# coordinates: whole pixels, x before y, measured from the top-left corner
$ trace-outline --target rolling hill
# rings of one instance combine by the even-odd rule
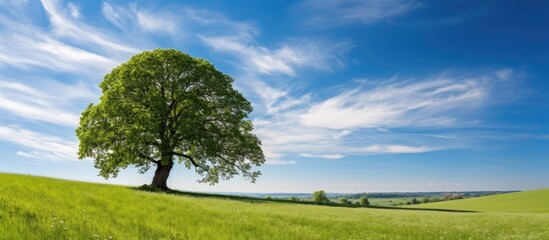
[[[489,213],[440,212],[436,211],[335,207],[243,199],[228,199],[222,196],[176,195],[146,192],[123,186],[96,184],[55,179],[11,174],[0,174],[0,239],[546,239],[549,234],[549,214],[543,212]]]
[[[543,189],[539,190],[536,190],[503,194],[464,199],[415,205],[409,206],[413,208],[425,208],[448,209],[476,211],[489,212],[534,212],[549,213],[549,189]]]

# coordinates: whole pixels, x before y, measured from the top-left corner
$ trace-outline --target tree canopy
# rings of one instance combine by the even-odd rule
[[[313,193],[313,201],[315,202],[324,203],[328,203],[330,201],[328,197],[327,196],[326,192],[323,190],[318,190]]]
[[[364,196],[362,196],[361,198],[360,196],[359,203],[361,205],[370,205],[368,198]]]
[[[141,174],[145,172],[153,165],[157,167],[152,185],[158,187],[167,189],[166,181],[174,163],[178,162],[189,168],[194,168],[201,177],[200,182],[214,184],[240,174],[254,183],[260,171],[252,171],[252,166],[259,166],[265,162],[260,140],[252,133],[253,125],[247,118],[252,109],[251,103],[232,87],[233,81],[231,77],[218,71],[206,60],[195,58],[176,50],[168,49],[141,52],[107,74],[100,85],[102,95],[97,104],[90,104],[82,114],[79,127],[75,130],[80,141],[78,154],[81,159],[88,157],[95,159],[95,167],[100,170],[99,175],[106,178],[116,177],[120,170],[131,165],[136,166]]]

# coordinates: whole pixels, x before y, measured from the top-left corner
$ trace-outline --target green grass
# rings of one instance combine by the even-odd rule
[[[415,208],[424,208],[447,209],[466,210],[488,212],[530,212],[549,213],[549,189],[537,190],[511,193],[471,198],[425,204],[413,205],[408,207]]]
[[[492,212],[474,213],[339,207],[310,205],[271,201],[254,201],[244,198],[228,198],[195,194],[172,195],[139,191],[128,187],[87,183],[0,173],[0,239],[111,239],[179,239],[549,239],[549,214],[521,212],[509,213]]]
[[[412,201],[413,198],[370,198],[368,199],[370,203],[370,204],[378,206],[394,206],[399,204],[400,203],[404,204],[409,201]],[[417,198],[418,200],[422,200],[422,198]]]

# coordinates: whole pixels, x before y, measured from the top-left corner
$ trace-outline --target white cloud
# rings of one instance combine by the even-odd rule
[[[39,90],[20,83],[0,80],[0,110],[10,114],[15,115],[23,119],[45,122],[57,125],[68,126],[76,126],[79,121],[79,114],[66,110],[61,106],[64,102],[73,101],[80,99],[84,99],[88,100],[95,95],[88,87],[82,84],[72,85],[63,84],[52,82],[47,86],[50,88],[41,88],[49,90]],[[54,94],[58,91],[66,93],[62,95]]]
[[[293,108],[301,106],[308,103],[310,100],[310,94],[305,94],[297,98],[292,97],[289,95],[289,91],[280,89],[281,88],[275,88],[267,84],[256,78],[251,77],[246,80],[244,85],[250,86],[250,91],[260,99],[258,99],[262,104],[258,107],[263,108],[258,111],[265,111],[269,114],[274,114],[281,111],[286,111]]]
[[[67,44],[40,33],[40,30],[28,27],[19,33],[15,32],[0,35],[0,65],[11,65],[23,69],[29,69],[33,67],[38,67],[59,72],[67,72],[75,74],[93,74],[98,72],[105,73],[117,64],[117,61],[108,58]]]
[[[512,78],[514,73],[512,69],[508,68],[504,68],[495,72],[495,74],[499,79],[504,80],[508,80]]]
[[[378,21],[389,19],[399,16],[419,8],[421,4],[412,1],[390,0],[307,0],[297,5],[295,9],[298,13],[307,17],[305,24],[310,27],[321,28],[353,23],[366,24],[372,23]]]
[[[17,154],[23,156],[41,159],[58,160],[77,160],[77,143],[54,136],[47,135],[31,131],[15,126],[0,126],[0,140],[11,142],[32,150],[28,151],[18,151]],[[42,153],[44,158],[40,158]]]
[[[304,125],[315,126],[337,129],[401,127],[406,126],[418,127],[425,126],[430,127],[453,126],[463,123],[462,119],[467,118],[467,113],[483,106],[483,102],[490,96],[490,85],[494,79],[487,74],[474,77],[442,77],[421,81],[414,81],[383,84],[372,87],[367,85],[343,92],[335,96],[314,105],[301,116],[300,120]]]
[[[265,162],[266,165],[291,165],[296,164],[296,161],[289,161],[273,159],[267,159]]]
[[[127,11],[122,9],[117,8],[113,8],[109,3],[103,2],[102,7],[102,12],[104,17],[110,22],[119,28],[124,30],[127,29],[126,20],[127,18],[131,18],[131,14],[130,16]]]
[[[295,71],[291,65],[291,62],[296,60],[294,59],[288,58],[276,52],[273,52],[265,48],[249,46],[244,45],[237,40],[230,37],[202,37],[203,41],[216,50],[235,53],[244,58],[249,66],[249,69],[254,69],[259,72],[267,74],[276,73],[282,73],[288,75],[294,75]]]
[[[313,154],[303,153],[298,155],[302,157],[315,158],[333,159],[339,159],[345,157],[344,155],[340,154]]]
[[[275,159],[296,155],[304,157],[336,159],[341,156],[356,155],[419,153],[460,148],[476,143],[482,136],[477,132],[475,136],[453,132],[452,129],[459,129],[465,127],[482,127],[482,110],[501,101],[512,101],[513,97],[502,98],[498,95],[510,86],[494,75],[495,71],[485,71],[462,74],[443,73],[439,76],[422,79],[402,80],[396,77],[383,81],[362,81],[353,88],[344,89],[330,97],[318,100],[314,97],[309,97],[290,107],[277,108],[279,103],[283,106],[297,100],[291,97],[297,95],[289,88],[276,88],[262,82],[252,89],[259,98],[254,103],[256,118],[254,119],[255,133],[262,139],[263,145]],[[253,77],[245,82],[254,83]],[[406,128],[407,132],[400,132],[401,128]]]
[[[76,21],[66,16],[66,14],[70,14],[70,8],[68,11],[59,4],[57,0],[42,0],[42,4],[48,15],[53,28],[56,35],[69,38],[76,41],[81,44],[86,43],[91,44],[96,47],[101,48],[105,51],[115,51],[127,54],[134,54],[140,51],[135,48],[126,46],[125,44],[113,40],[112,34],[107,34],[86,24]]]
[[[15,101],[4,97],[0,95],[0,109],[6,111],[23,118],[47,122],[49,123],[63,125],[72,126],[76,126],[79,121],[79,115],[74,114],[70,113],[51,107]]]
[[[166,33],[175,36],[180,36],[182,31],[180,24],[181,19],[185,19],[185,15],[178,16],[174,15],[171,11],[159,10],[154,11],[138,7],[136,4],[129,4],[129,6],[113,6],[103,1],[102,10],[102,14],[107,20],[120,29],[128,32],[134,30],[136,26],[143,32],[154,33]]]
[[[359,151],[367,153],[417,153],[428,152],[436,150],[436,148],[423,146],[419,147],[402,145],[372,145],[360,149]]]
[[[137,21],[141,28],[149,32],[163,32],[172,34],[176,33],[178,28],[176,23],[170,16],[165,14],[161,15],[151,13],[149,12],[139,11],[136,13],[137,17]]]
[[[69,10],[72,17],[76,19],[78,19],[80,16],[80,12],[77,6],[72,3],[69,2],[68,5]]]
[[[246,71],[264,74],[282,74],[292,76],[296,76],[296,68],[311,68],[323,70],[330,70],[335,66],[342,66],[343,62],[340,57],[353,47],[349,42],[343,42],[332,44],[316,40],[304,40],[283,44],[277,49],[272,50],[265,47],[247,43],[234,36],[222,36],[212,37],[200,36],[202,40],[216,51],[232,53],[244,61],[246,67]]]
[[[126,32],[131,32],[135,35],[141,33],[166,33],[177,39],[191,37],[195,37],[192,35],[209,34],[214,33],[218,35],[227,36],[231,36],[242,41],[251,41],[258,33],[256,26],[252,22],[234,21],[221,14],[212,11],[182,6],[175,8],[152,8],[135,4],[129,4],[117,6],[104,2],[102,6],[102,14],[107,20],[120,29]],[[194,34],[188,34],[189,31]]]
[[[221,36],[230,36],[242,42],[253,42],[254,38],[259,34],[259,29],[253,22],[247,21],[234,21],[219,13],[207,10],[200,9],[186,8],[184,12],[181,15],[186,17],[186,21],[193,22],[197,24],[201,28],[209,28],[209,31],[195,31],[198,32],[208,33],[215,32],[216,35]]]

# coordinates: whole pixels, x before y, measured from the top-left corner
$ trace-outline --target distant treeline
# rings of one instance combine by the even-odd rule
[[[391,192],[375,193],[377,192],[369,193],[343,194],[342,194],[337,197],[343,197],[349,199],[359,199],[360,197],[377,198],[414,198],[435,197],[439,196],[442,197],[450,194],[455,195],[460,195],[465,198],[481,196],[489,195],[507,193],[516,192],[518,191],[469,191],[465,192]]]

